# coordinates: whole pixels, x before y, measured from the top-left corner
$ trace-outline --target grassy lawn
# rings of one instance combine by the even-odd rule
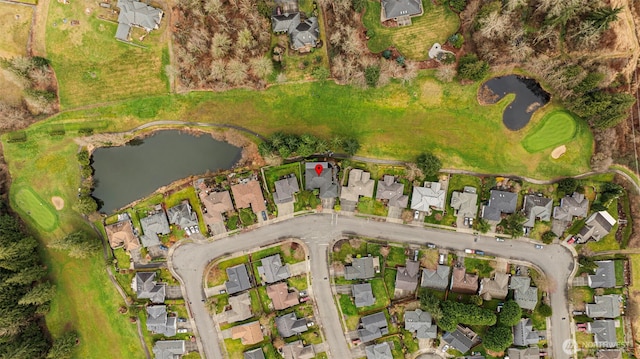
[[[55,70],[58,81],[61,107],[65,109],[90,104],[156,94],[167,93],[168,84],[164,72],[164,65],[168,64],[168,56],[165,52],[168,35],[166,31],[167,20],[163,19],[160,29],[152,32],[140,44],[147,48],[138,47],[116,41],[114,37],[117,24],[98,19],[97,16],[109,16],[108,11],[99,7],[97,3],[71,2],[67,4],[51,1],[47,18],[46,42],[49,57]],[[143,106],[138,109],[140,115],[148,115],[154,112]],[[80,23],[76,26],[69,25],[71,19],[77,19]],[[84,11],[89,8],[89,15]]]
[[[251,308],[254,315],[258,315],[258,314],[262,313],[262,306],[258,291],[256,288],[252,288],[249,292],[251,303]]]
[[[118,268],[127,269],[129,268],[130,261],[130,257],[123,248],[119,248],[114,250],[113,251],[114,257],[117,261],[118,265]]]
[[[264,175],[268,188],[271,193],[275,192],[275,182],[279,180],[282,177],[291,174],[295,174],[299,184],[301,179],[301,163],[296,162],[294,163],[288,164],[280,166],[270,167],[264,169]]]
[[[380,2],[367,1],[366,10],[363,20],[364,26],[368,29],[367,34],[371,37],[368,43],[369,49],[375,53],[380,52],[391,46],[395,46],[407,58],[422,60],[428,59],[428,51],[435,42],[444,43],[450,35],[454,34],[460,24],[458,16],[445,5],[434,5],[431,1],[425,0],[421,2],[425,13],[421,16],[412,18],[412,25],[399,28],[390,28],[382,26],[380,22],[381,6]]]
[[[593,301],[594,290],[589,287],[572,287],[569,293],[569,297],[574,306],[576,310],[585,310],[584,303],[592,303]]]
[[[358,326],[359,321],[359,317],[357,309],[350,296],[346,294],[342,294],[338,296],[338,302],[341,308],[344,319],[348,330],[355,330]]]
[[[300,275],[302,276],[298,276],[287,278],[287,282],[289,286],[295,288],[300,291],[306,290],[308,287],[307,276],[305,275]]]
[[[616,220],[616,224],[613,227],[610,233],[597,242],[591,241],[586,244],[588,249],[595,252],[602,251],[616,250],[620,249],[620,243],[617,242],[615,235],[619,226],[617,222],[618,218],[618,212],[617,210],[618,200],[616,199],[611,201],[611,202],[607,209],[608,213]]]
[[[224,340],[224,344],[227,350],[230,359],[244,359],[244,351],[252,349],[261,345],[246,346],[241,343],[241,339],[234,339],[228,338]]]
[[[358,213],[369,214],[379,216],[386,217],[388,213],[388,208],[381,202],[375,199],[367,197],[363,197],[359,199],[357,206]]]
[[[27,45],[29,34],[29,29],[33,15],[33,8],[9,3],[2,3],[0,6],[0,33],[4,34],[0,39],[0,58],[9,58],[26,55]],[[21,86],[11,80],[12,75],[8,75],[4,71],[0,71],[0,97],[9,104],[18,105],[22,99],[22,90]]]
[[[353,258],[360,256],[367,256],[367,242],[363,240],[355,239],[347,240],[341,241],[335,244],[340,244],[340,247],[338,251],[335,251],[336,247],[332,248],[332,261],[344,262],[347,257],[350,256]]]
[[[260,261],[262,259],[274,255],[279,254],[283,262],[289,264],[294,264],[305,260],[304,249],[294,242],[295,243],[286,243],[279,246],[273,246],[257,252],[251,254],[251,258],[252,262]]]
[[[624,261],[622,260],[615,260],[614,263],[616,282],[616,286],[623,286],[624,284]]]
[[[262,307],[262,311],[265,313],[271,313],[272,311],[270,307],[270,306],[272,302],[270,298],[268,296],[266,290],[266,286],[259,286],[258,289],[258,296],[260,300]]]
[[[552,148],[563,144],[573,138],[576,132],[576,120],[569,112],[557,110],[546,114],[541,121],[535,128],[531,129],[529,133],[522,142],[524,148],[531,153],[538,152],[548,148]]]
[[[248,255],[243,255],[218,262],[214,262],[209,265],[206,279],[208,287],[213,287],[218,285],[222,285],[228,278],[225,269],[236,265],[249,262],[249,258]]]
[[[491,266],[491,262],[487,260],[477,258],[465,257],[464,262],[467,272],[472,273],[477,273],[481,277],[489,277],[494,268]]]
[[[385,285],[390,298],[393,298],[393,295],[395,287],[395,280],[396,278],[397,270],[393,269],[386,268],[385,270],[384,268],[384,283]]]
[[[14,200],[18,207],[18,209],[22,215],[26,214],[38,227],[44,231],[49,232],[55,229],[58,225],[58,218],[55,210],[49,201],[43,200],[32,188],[26,187],[20,188],[13,188]]]
[[[251,209],[252,208],[244,208],[239,210],[239,214],[240,220],[244,226],[249,226],[257,222],[257,218],[255,214]]]
[[[304,190],[300,192],[295,195],[296,199],[294,206],[294,211],[298,212],[298,211],[314,209],[320,205],[321,203],[320,199],[311,191]]]
[[[406,262],[407,257],[405,254],[405,248],[391,245],[388,247],[390,248],[389,253],[385,261],[385,266],[390,268],[394,268],[398,266],[404,266]]]

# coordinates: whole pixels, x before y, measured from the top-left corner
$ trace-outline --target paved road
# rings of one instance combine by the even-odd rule
[[[469,248],[484,250],[486,254],[529,262],[542,269],[547,276],[551,287],[550,300],[554,312],[551,320],[552,338],[552,358],[565,359],[572,357],[563,351],[562,344],[571,337],[567,297],[567,283],[573,268],[573,257],[570,251],[561,245],[548,245],[541,249],[535,249],[531,242],[510,240],[498,242],[493,238],[481,237],[475,242],[473,235],[462,233],[374,221],[353,217],[345,217],[327,214],[317,214],[299,217],[205,244],[188,243],[180,246],[173,252],[171,264],[185,285],[185,300],[191,303],[190,310],[196,320],[197,331],[202,342],[205,358],[212,359],[223,358],[215,325],[204,305],[203,273],[208,261],[224,254],[252,249],[259,246],[275,242],[282,238],[293,237],[301,238],[310,248],[311,273],[313,293],[320,312],[319,325],[323,326],[331,358],[349,358],[350,354],[334,303],[328,279],[327,252],[329,243],[345,233],[349,233],[406,243],[419,243],[432,242],[441,247],[459,251]]]

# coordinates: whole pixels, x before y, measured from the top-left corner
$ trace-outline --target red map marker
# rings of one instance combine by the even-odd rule
[[[318,176],[320,176],[321,175],[323,171],[323,167],[322,164],[318,164],[315,166],[315,170]]]

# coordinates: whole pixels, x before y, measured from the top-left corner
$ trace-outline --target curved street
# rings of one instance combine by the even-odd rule
[[[563,351],[563,344],[572,339],[570,317],[568,310],[568,283],[574,268],[574,257],[568,249],[561,245],[547,245],[542,249],[535,249],[533,243],[525,240],[507,240],[499,243],[492,237],[479,236],[476,242],[471,234],[405,225],[374,221],[363,218],[339,216],[335,214],[314,214],[295,218],[263,226],[257,229],[203,244],[187,243],[179,246],[172,252],[170,265],[183,284],[183,293],[196,325],[195,331],[201,342],[204,357],[209,359],[224,358],[215,324],[205,306],[205,294],[203,288],[203,274],[208,263],[217,257],[230,253],[252,250],[260,246],[277,242],[285,238],[298,237],[309,247],[312,292],[321,317],[316,318],[325,335],[330,358],[347,358],[351,357],[334,301],[329,279],[328,250],[330,243],[346,234],[354,234],[402,243],[424,244],[428,242],[435,243],[438,247],[461,252],[466,248],[483,250],[487,255],[528,262],[541,269],[547,277],[553,314],[550,320],[551,337],[549,341],[550,356],[557,359],[573,358],[573,353]]]

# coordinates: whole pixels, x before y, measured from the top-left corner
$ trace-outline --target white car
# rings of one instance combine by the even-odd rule
[[[184,229],[187,236],[190,236],[192,233],[189,227],[185,227]]]
[[[182,334],[187,333],[187,329],[185,328],[179,328],[181,329],[177,329],[177,333],[178,333]]]
[[[414,213],[414,220],[418,220],[420,215],[420,212],[416,210]]]

